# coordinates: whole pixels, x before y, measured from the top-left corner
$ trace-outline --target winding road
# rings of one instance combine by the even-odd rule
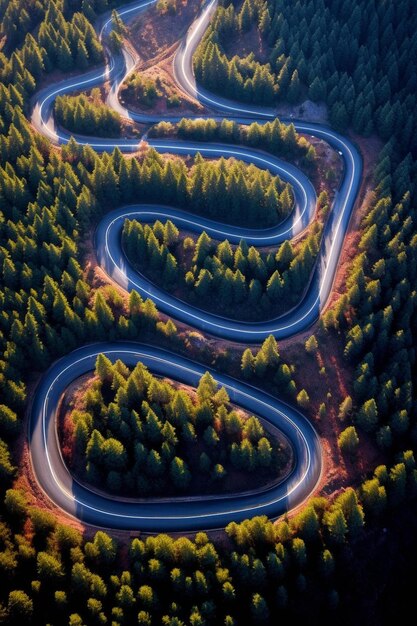
[[[40,485],[59,507],[87,523],[107,527],[156,531],[190,530],[223,527],[232,520],[239,521],[260,513],[275,517],[299,504],[314,487],[320,474],[320,445],[313,427],[296,409],[250,386],[166,351],[148,346],[120,342],[90,345],[75,351],[54,364],[43,378],[37,390],[32,410],[30,441],[33,465]],[[209,369],[220,385],[225,386],[232,402],[265,419],[279,428],[291,442],[297,462],[294,470],[285,481],[267,490],[245,495],[165,500],[148,498],[141,501],[126,501],[100,495],[77,483],[64,464],[56,432],[56,418],[60,400],[66,388],[79,376],[94,369],[96,357],[103,352],[112,360],[120,359],[128,365],[133,367],[140,359],[154,374],[166,376],[195,387],[204,372]]]
[[[60,400],[65,390],[76,378],[93,369],[97,355],[103,351],[112,360],[121,359],[132,367],[140,359],[154,372],[194,386],[208,368],[172,353],[153,347],[130,343],[105,343],[86,346],[57,361],[43,377],[36,391],[32,407],[29,432],[32,466],[40,486],[57,506],[86,523],[103,527],[157,531],[180,531],[222,527],[231,521],[239,521],[254,515],[265,514],[274,518],[300,504],[314,489],[321,474],[321,449],[317,434],[307,419],[296,409],[256,388],[212,371],[218,383],[226,387],[232,401],[278,427],[291,441],[296,461],[295,469],[285,481],[267,490],[225,497],[125,500],[99,495],[74,480],[63,461],[57,437],[56,418]],[[229,340],[252,343],[261,341],[271,334],[279,339],[292,336],[308,327],[317,319],[331,292],[339,258],[361,180],[362,162],[359,152],[351,142],[329,128],[312,123],[294,122],[296,130],[325,140],[342,155],[344,166],[343,178],[324,229],[322,243],[311,280],[303,298],[295,308],[278,318],[256,323],[246,323],[222,318],[198,309],[168,294],[130,266],[121,248],[121,232],[125,218],[147,221],[170,219],[180,227],[237,242],[242,239],[253,245],[275,245],[302,232],[314,217],[316,198],[313,186],[304,174],[293,165],[259,151],[237,146],[168,140],[148,142],[159,152],[216,157],[234,157],[267,169],[290,183],[294,188],[295,206],[290,216],[276,228],[259,230],[228,226],[170,207],[147,205],[123,207],[104,216],[97,229],[95,239],[98,261],[105,271],[127,291],[134,289],[154,300],[160,310],[194,327]],[[113,55],[106,47],[107,61],[106,68],[85,73],[82,77],[64,80],[37,93],[33,101],[31,124],[55,144],[67,144],[71,135],[56,126],[53,114],[53,104],[58,95],[86,89],[110,80],[110,90],[106,103],[127,118],[150,123],[161,121],[161,117],[133,113],[123,108],[118,99],[118,90],[125,77],[135,66],[136,60],[128,50]],[[215,96],[196,85],[192,68],[192,56],[217,5],[217,0],[210,0],[203,8],[179,47],[174,60],[174,73],[180,88],[217,112],[217,118],[230,117],[241,123],[261,122],[275,117],[274,110],[243,105]],[[138,140],[104,139],[76,136],[77,143],[90,145],[99,152],[117,147],[126,152],[138,149]],[[123,19],[131,19],[156,1],[142,0],[118,10]],[[104,43],[111,29],[111,19],[107,16],[96,26]]]

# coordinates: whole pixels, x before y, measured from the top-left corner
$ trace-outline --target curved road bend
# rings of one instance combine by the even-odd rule
[[[161,349],[136,344],[107,342],[80,348],[55,363],[43,377],[34,400],[29,436],[34,472],[42,488],[59,507],[86,523],[105,527],[154,531],[181,531],[223,527],[233,520],[240,521],[252,516],[264,514],[274,518],[302,502],[314,489],[321,472],[321,451],[317,434],[306,418],[294,408],[253,387],[211,370],[218,383],[226,387],[232,402],[261,417],[281,430],[290,440],[296,459],[295,469],[285,481],[267,490],[255,494],[196,499],[176,498],[166,501],[149,498],[140,502],[120,500],[100,495],[74,481],[62,458],[56,431],[56,420],[59,401],[69,384],[78,377],[93,369],[98,353],[105,353],[111,360],[122,359],[128,366],[133,366],[140,360],[155,374],[169,377],[195,387],[201,375],[211,369]]]

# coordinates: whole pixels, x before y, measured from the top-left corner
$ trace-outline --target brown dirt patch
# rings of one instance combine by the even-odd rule
[[[128,97],[125,91],[121,90],[120,99],[122,104],[127,104],[134,112],[143,113],[166,114],[164,113],[191,115],[204,112],[204,107],[179,89],[173,77],[173,58],[180,41],[194,20],[199,10],[199,4],[188,0],[177,1],[177,11],[173,14],[161,14],[155,6],[132,21],[128,30],[128,44],[133,50],[138,59],[136,70],[145,77],[159,82],[161,95],[153,108],[143,106],[140,102]],[[166,99],[174,95],[179,97],[179,106],[171,108],[167,107]]]
[[[150,107],[146,106],[133,96],[122,86],[120,91],[119,98],[122,105],[135,112],[140,113],[150,113],[163,116],[167,114],[176,115],[192,116],[198,113],[202,113],[205,109],[191,97],[179,90],[173,76],[172,63],[172,56],[160,62],[160,64],[143,69],[140,73],[144,79],[150,79],[156,83],[159,95],[154,105]],[[168,106],[167,99],[177,96],[179,102],[177,106]]]
[[[309,417],[320,435],[324,456],[324,466],[321,480],[317,488],[317,494],[331,495],[350,485],[357,485],[377,465],[383,462],[383,457],[372,436],[359,432],[360,443],[357,457],[352,460],[343,456],[338,448],[337,441],[338,435],[349,423],[342,424],[338,418],[339,406],[346,395],[353,395],[353,372],[346,362],[343,355],[344,344],[342,334],[322,331],[318,322],[312,328],[292,339],[280,342],[280,350],[283,358],[296,366],[295,378],[298,388],[305,387],[310,397]],[[378,154],[382,146],[381,142],[376,138],[366,139],[353,135],[353,139],[358,145],[364,160],[363,178],[354,212],[352,216],[339,264],[331,296],[326,308],[332,307],[346,289],[345,285],[350,266],[356,255],[361,234],[361,221],[366,214],[373,199],[373,174]],[[305,352],[304,343],[313,333],[319,341],[319,349],[316,356],[309,355]],[[323,401],[326,405],[327,412],[325,417],[320,419],[318,414],[319,406]]]
[[[28,418],[31,410],[33,396],[41,374],[33,374],[32,380],[27,384],[27,408],[25,418],[25,424],[21,434],[15,444],[14,449],[14,457],[17,461],[19,471],[16,479],[13,484],[13,488],[22,490],[25,494],[29,505],[53,513],[57,522],[68,525],[81,531],[85,529],[84,525],[78,520],[72,517],[57,507],[47,496],[38,483],[34,475],[31,462],[27,431]]]
[[[177,46],[178,42],[185,33],[197,15],[199,8],[199,3],[186,0],[178,0],[177,5],[177,9],[174,14],[166,13],[162,15],[155,5],[143,14],[132,20],[128,28],[129,39],[132,44],[139,55],[144,62],[163,58],[173,52],[172,48]]]
[[[293,105],[288,103],[278,103],[276,109],[278,117],[283,118],[311,122],[328,123],[328,113],[326,103],[315,103],[307,99],[301,103]]]
[[[330,205],[333,201],[337,190],[342,180],[343,168],[343,162],[337,151],[326,142],[309,135],[301,134],[313,146],[316,151],[317,161],[317,165],[316,170],[311,177],[313,183],[315,187],[318,196],[322,191],[326,191],[328,196]]]
[[[252,53],[255,55],[255,59],[261,63],[267,63],[271,49],[264,40],[259,30],[258,26],[255,23],[248,32],[236,35],[230,45],[226,45],[225,49],[226,55],[230,58],[236,55],[241,58],[243,58]]]
[[[346,290],[346,281],[350,267],[354,259],[357,255],[359,242],[361,237],[361,224],[363,219],[367,214],[374,199],[373,184],[374,171],[376,166],[378,155],[382,147],[382,142],[376,137],[365,139],[352,133],[351,137],[358,146],[363,158],[363,177],[355,207],[350,222],[340,258],[331,296],[326,306],[326,309],[331,308],[339,298]]]
[[[294,377],[298,388],[305,388],[310,398],[310,406],[306,413],[319,434],[323,450],[323,473],[315,494],[328,495],[347,486],[359,484],[364,476],[382,461],[381,453],[377,447],[373,437],[361,432],[359,434],[360,442],[357,457],[352,460],[341,454],[337,442],[340,433],[350,422],[341,422],[338,417],[340,403],[349,395],[353,395],[353,373],[343,357],[343,338],[331,332],[322,331],[317,324],[308,331],[297,337],[296,341],[288,340],[280,344],[281,356],[296,367]],[[314,333],[320,346],[316,355],[307,354],[304,346],[305,340]],[[326,407],[326,414],[321,418],[318,411],[322,402]]]

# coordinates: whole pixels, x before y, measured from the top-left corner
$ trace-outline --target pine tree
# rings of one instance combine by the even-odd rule
[[[73,61],[70,48],[69,47],[65,40],[63,40],[57,51],[57,62],[58,68],[65,72],[70,70],[73,66]]]
[[[272,458],[272,448],[270,443],[265,437],[261,437],[258,442],[257,447],[257,454],[258,462],[260,466],[266,468],[270,467]]]
[[[88,53],[86,48],[84,44],[81,40],[79,40],[77,45],[77,49],[75,61],[76,66],[81,69],[85,69],[88,67],[89,63]]]
[[[262,345],[261,350],[265,356],[268,367],[277,367],[280,359],[277,341],[273,335],[269,335],[264,341]]]
[[[170,476],[172,480],[174,485],[181,490],[185,490],[189,484],[191,479],[191,475],[186,465],[183,460],[176,456],[172,461],[170,465]]]
[[[317,75],[311,84],[309,88],[309,98],[314,102],[320,102],[324,100],[326,95],[325,88],[323,83]]]
[[[87,447],[87,459],[95,463],[101,463],[102,459],[102,447],[104,442],[104,438],[99,431],[95,429],[92,431]]]
[[[326,516],[325,521],[330,536],[335,543],[344,543],[348,529],[345,517],[342,510],[340,508],[336,508],[333,512],[330,513]]]
[[[282,296],[282,280],[278,271],[279,270],[275,270],[268,281],[267,286],[267,293],[273,303],[278,303]]]
[[[204,231],[198,238],[193,259],[193,263],[195,263],[198,265],[202,265],[209,254],[211,250],[212,243],[210,238]]]
[[[300,81],[297,68],[293,73],[291,77],[290,83],[288,88],[287,97],[288,101],[293,104],[299,101],[301,93],[301,88]]]
[[[146,471],[149,477],[154,478],[161,476],[164,472],[164,466],[162,461],[161,456],[155,449],[151,449],[147,458],[146,465]]]
[[[375,429],[378,423],[378,409],[375,401],[372,397],[364,403],[358,413],[356,417],[356,422],[361,428],[367,432],[371,432]]]
[[[249,0],[245,0],[242,6],[239,16],[239,27],[242,32],[248,31],[251,27],[253,17],[251,4],[250,4]]]
[[[310,399],[305,389],[302,389],[297,396],[297,403],[303,408],[308,408],[310,401]]]
[[[356,430],[354,426],[349,426],[339,435],[338,440],[338,445],[342,453],[346,453],[350,455],[354,455],[357,451],[359,443],[359,438],[357,434]]]
[[[98,290],[96,297],[94,305],[94,311],[100,324],[101,324],[106,331],[111,328],[114,322],[114,317],[112,312],[109,306],[106,302],[104,298],[102,293]]]
[[[318,343],[316,338],[313,334],[306,340],[305,344],[305,348],[307,353],[312,355],[316,353],[318,349]]]
[[[97,358],[95,368],[96,374],[98,375],[101,382],[109,384],[113,381],[113,376],[114,374],[113,369],[113,365],[109,358],[105,354],[100,353]]]
[[[209,294],[213,278],[211,273],[207,269],[202,269],[199,273],[198,277],[195,283],[195,289],[196,293],[199,298],[205,298]]]

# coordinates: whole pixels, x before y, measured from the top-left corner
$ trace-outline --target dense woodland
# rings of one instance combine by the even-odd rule
[[[24,492],[9,489],[5,494],[4,519],[0,526],[0,539],[4,548],[1,560],[2,575],[16,580],[0,615],[14,623],[30,622],[34,615],[36,623],[67,623],[73,626],[100,623],[178,626],[185,624],[247,624],[249,616],[253,625],[269,624],[274,615],[304,617],[307,603],[310,623],[323,623],[323,614],[333,616],[343,598],[355,599],[358,587],[368,588],[355,559],[364,543],[364,518],[378,528],[381,518],[387,524],[387,507],[394,511],[405,504],[405,499],[416,496],[417,476],[413,455],[408,451],[393,468],[378,466],[373,477],[363,483],[359,490],[348,489],[332,503],[323,498],[316,498],[289,522],[283,521],[275,526],[265,518],[255,518],[240,524],[231,523],[226,530],[229,540],[226,550],[212,543],[205,533],[198,533],[191,540],[185,537],[175,539],[162,535],[145,539],[133,538],[120,562],[121,550],[116,541],[100,530],[87,542],[77,530],[57,522],[52,514],[26,505]],[[29,526],[31,530],[30,537],[25,530]]]
[[[171,382],[154,377],[140,361],[131,372],[120,360],[114,364],[104,355],[98,355],[95,373],[97,378],[84,393],[77,410],[72,411],[71,418],[74,430],[74,446],[71,464],[76,474],[102,489],[104,484],[111,492],[137,496],[160,495],[209,492],[221,492],[234,487],[241,490],[270,481],[272,476],[280,477],[280,472],[288,466],[291,456],[290,447],[281,444],[266,432],[258,418],[249,415],[245,418],[230,406],[230,401],[225,387],[220,388],[208,372],[200,379],[194,398],[186,389],[176,389]],[[233,481],[233,475],[241,471],[245,477],[243,482],[239,474]],[[256,481],[246,475],[256,473]]]
[[[364,431],[375,435],[378,445],[387,452],[400,449],[407,442],[417,442],[417,408],[414,383],[416,358],[415,351],[417,320],[417,244],[415,198],[415,163],[409,153],[403,160],[392,156],[395,143],[393,139],[383,150],[376,173],[376,190],[371,209],[365,219],[358,253],[347,281],[347,292],[323,318],[323,327],[343,330],[346,338],[345,351],[346,360],[355,367],[354,398],[357,406],[352,419]]]
[[[314,171],[317,165],[315,148],[307,139],[297,133],[293,124],[285,125],[277,118],[272,122],[261,124],[254,122],[248,125],[241,125],[232,120],[225,119],[220,122],[213,119],[188,119],[184,118],[176,126],[170,122],[163,121],[150,129],[149,137],[171,136],[176,132],[179,138],[201,141],[218,141],[242,144],[265,150],[273,154],[289,159],[294,159],[305,167],[309,168]]]
[[[20,453],[14,443],[25,422],[26,386],[35,369],[42,370],[54,359],[81,343],[111,336],[136,339],[153,336],[179,342],[178,334],[160,321],[152,301],[143,302],[134,292],[124,309],[117,292],[89,286],[81,270],[79,244],[92,219],[121,201],[150,200],[180,203],[177,184],[165,184],[174,169],[152,153],[144,166],[119,154],[99,156],[72,143],[60,152],[51,149],[47,141],[32,132],[25,118],[29,98],[48,71],[72,69],[101,60],[101,50],[90,24],[96,13],[109,7],[106,0],[55,2],[40,0],[0,1],[1,32],[6,38],[0,57],[0,110],[1,198],[0,249],[2,274],[0,330],[0,471],[2,500],[0,530],[0,620],[5,623],[68,624],[216,625],[276,623],[278,619],[308,619],[308,624],[339,623],[394,623],[399,606],[411,607],[416,528],[416,468],[412,452],[416,439],[415,347],[416,343],[416,230],[415,226],[416,138],[416,78],[417,14],[414,1],[316,0],[296,4],[278,0],[263,6],[262,30],[271,50],[270,68],[252,67],[254,60],[235,61],[236,73],[253,76],[251,92],[280,98],[299,80],[301,92],[329,104],[331,121],[338,129],[350,125],[363,135],[374,131],[386,142],[376,174],[372,209],[364,223],[360,249],[348,281],[348,292],[322,320],[326,331],[345,339],[346,361],[356,370],[350,410],[340,410],[346,425],[352,421],[377,441],[387,460],[355,490],[348,489],[334,500],[315,499],[294,517],[275,526],[263,518],[227,527],[228,543],[212,544],[203,532],[192,539],[159,537],[131,539],[128,552],[102,530],[89,539],[55,519],[54,515],[39,509],[19,488],[11,489]],[[258,384],[273,381],[276,363],[256,379],[256,356],[246,351],[247,376]],[[221,25],[219,17],[200,50],[221,56],[212,40]],[[197,58],[198,75],[212,88],[228,83],[228,74],[219,79],[221,63],[210,65],[217,74],[216,85],[209,85]],[[246,3],[245,13],[260,11],[259,5]]]
[[[205,160],[198,153],[188,169],[181,158],[164,161],[154,150],[150,151],[142,166],[135,160],[130,162],[123,160],[120,165],[122,169],[121,174],[126,180],[126,187],[121,187],[122,197],[125,196],[127,201],[134,198],[137,191],[142,200],[156,200],[182,207],[186,206],[189,211],[217,220],[246,227],[268,227],[278,224],[290,214],[294,205],[294,198],[291,186],[269,172],[233,159]]]
[[[23,89],[25,94],[31,94],[43,72],[50,72],[55,69],[65,72],[75,68],[84,69],[103,60],[103,50],[92,25],[89,19],[94,18],[94,8],[100,10],[99,4],[107,5],[107,0],[84,0],[66,3],[62,1],[41,3],[37,0],[3,0],[0,6],[1,31],[6,37],[6,53],[1,57],[2,71],[2,79],[7,82],[14,81],[19,87],[19,91]]]
[[[194,63],[198,79],[211,90],[218,91],[237,99],[271,105],[280,101],[292,103],[300,102],[307,97],[316,102],[324,102],[328,105],[331,123],[338,129],[343,130],[350,124],[356,132],[367,135],[375,131],[386,141],[394,134],[401,131],[401,147],[404,153],[417,147],[416,121],[410,112],[416,110],[416,65],[408,61],[417,54],[417,17],[413,0],[382,3],[375,0],[356,0],[349,2],[338,0],[311,0],[294,4],[281,0],[230,3],[226,1],[218,10],[196,53]],[[270,52],[267,64],[256,60],[254,52],[243,59],[225,52],[225,48],[233,49],[233,41],[252,29],[258,29]]]
[[[203,231],[196,241],[190,237],[181,238],[178,228],[169,220],[163,225],[159,220],[152,225],[126,220],[123,229],[123,245],[128,259],[154,282],[161,283],[164,288],[200,307],[238,319],[250,319],[271,318],[288,309],[298,302],[311,275],[320,245],[322,229],[317,221],[311,229],[310,233],[296,248],[287,240],[279,248],[263,252],[243,241],[232,247],[227,239],[217,244]],[[291,202],[287,188],[283,193],[282,207]]]
[[[63,127],[71,132],[84,135],[108,137],[115,137],[120,136],[121,128],[121,118],[118,113],[108,108],[101,100],[100,89],[93,89],[89,99],[86,95],[70,96],[66,95],[57,97],[55,104],[54,111],[57,122]]]

